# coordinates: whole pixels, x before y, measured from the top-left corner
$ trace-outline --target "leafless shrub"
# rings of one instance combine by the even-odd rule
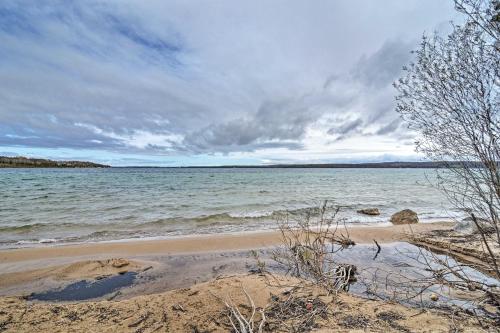
[[[500,12],[500,7],[496,1],[456,0],[457,7],[471,18],[462,26],[454,25],[452,33],[446,38],[436,35],[430,37],[424,36],[419,50],[415,51],[416,61],[405,68],[407,74],[394,84],[399,93],[397,97],[397,110],[408,123],[410,127],[418,132],[420,138],[416,143],[417,151],[424,153],[429,159],[449,161],[448,168],[438,170],[438,185],[456,207],[470,213],[472,222],[485,237],[485,246],[488,247],[488,240],[500,242],[500,112],[500,56],[497,41],[491,40],[499,37],[497,22],[489,24]],[[486,225],[494,231],[494,237],[484,230]],[[480,223],[479,218],[483,219],[484,223]]]
[[[246,304],[241,304],[237,305],[229,296],[224,299],[213,295],[225,304],[227,318],[230,326],[235,333],[254,333],[282,331],[291,332],[308,332],[317,327],[319,318],[326,320],[328,317],[329,305],[323,301],[317,296],[312,296],[311,291],[314,287],[310,288],[306,286],[302,285],[286,290],[277,295],[272,295],[268,304],[263,308],[257,308],[252,298],[243,286],[241,287],[246,299]]]
[[[239,307],[228,297],[227,299],[223,301],[226,308],[228,312],[227,315],[231,326],[236,333],[262,333],[266,322],[265,309],[257,308],[253,300],[244,287],[242,289],[248,302],[250,306],[250,314],[247,316],[241,312]],[[256,317],[256,313],[259,312],[260,316],[260,321]]]
[[[498,42],[500,38],[500,2],[497,0],[483,1],[485,0],[455,0],[455,7],[457,11],[466,15],[468,22],[473,24],[486,35],[487,40],[495,47],[498,49]]]
[[[500,87],[500,64],[499,43],[500,3],[495,0],[455,0],[456,9],[465,15],[465,22],[461,25],[453,25],[453,30],[446,38],[438,35],[424,36],[419,49],[415,52],[416,60],[404,69],[407,73],[394,84],[399,93],[396,98],[397,110],[419,136],[415,148],[433,161],[447,161],[447,168],[437,170],[437,185],[447,196],[454,206],[470,215],[470,222],[481,237],[482,245],[487,256],[486,262],[496,278],[500,280],[499,254],[492,249],[492,243],[500,244]],[[491,287],[469,278],[459,267],[451,266],[435,257],[428,265],[430,270],[437,263],[441,268],[437,271],[433,270],[432,280],[459,288],[478,288],[494,302],[498,302],[498,293]]]
[[[315,284],[321,286],[331,293],[336,293],[341,290],[348,290],[350,283],[355,282],[356,267],[352,265],[337,263],[334,255],[338,252],[355,244],[350,238],[346,227],[344,233],[339,232],[343,221],[336,218],[339,208],[331,208],[325,201],[319,210],[318,218],[314,219],[308,214],[295,220],[289,214],[285,214],[277,220],[282,239],[282,245],[273,252],[273,260],[282,265],[288,274],[311,281]]]
[[[328,315],[328,306],[318,297],[311,298],[306,295],[301,295],[295,290],[284,295],[272,297],[272,301],[266,309],[266,314],[269,319],[268,327],[269,331],[274,331],[278,329],[284,330],[290,332],[308,332],[316,328],[316,320],[320,317],[326,320]]]

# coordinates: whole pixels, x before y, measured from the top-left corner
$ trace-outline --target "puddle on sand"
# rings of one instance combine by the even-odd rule
[[[375,245],[360,244],[336,253],[333,260],[337,263],[348,264],[357,266],[356,282],[352,283],[349,290],[352,294],[369,298],[393,299],[411,306],[419,306],[423,305],[436,307],[455,305],[467,309],[477,309],[472,299],[478,296],[470,293],[457,291],[433,281],[433,273],[427,269],[429,264],[435,271],[444,268],[433,259],[436,258],[447,263],[451,267],[472,279],[479,282],[491,285],[500,285],[498,281],[465,264],[460,263],[453,259],[440,254],[435,254],[411,244],[404,242],[395,242],[393,243],[381,244],[381,251],[377,254],[377,249]],[[270,264],[268,267],[274,271],[284,273],[283,268],[269,260]],[[438,301],[431,300],[432,293],[438,295]],[[452,280],[454,276],[446,276]]]
[[[138,273],[134,272],[126,272],[126,273],[109,277],[98,280],[93,280],[89,281],[85,280],[79,281],[68,285],[62,289],[52,290],[40,293],[33,293],[28,298],[29,300],[50,301],[82,301],[97,298],[113,292],[121,288],[132,285]]]
[[[375,292],[379,297],[398,300],[409,305],[446,306],[455,305],[467,309],[474,309],[475,305],[470,300],[476,296],[469,293],[460,293],[446,286],[433,281],[433,273],[428,270],[429,266],[436,270],[445,269],[434,259],[439,259],[464,275],[476,281],[487,284],[498,285],[498,281],[469,266],[444,255],[434,253],[405,242],[397,242],[393,243],[382,244],[380,253],[376,255],[376,247],[367,245],[357,245],[347,250],[338,253],[337,259],[341,262],[357,265],[358,269],[358,281],[351,286],[351,293],[372,298]],[[432,293],[439,295],[439,301],[429,300]],[[454,280],[453,276],[447,275],[447,279]]]

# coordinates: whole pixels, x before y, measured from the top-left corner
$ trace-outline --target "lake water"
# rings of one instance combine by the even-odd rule
[[[399,210],[407,208],[415,210],[422,221],[442,220],[461,216],[460,212],[452,209],[442,194],[430,185],[434,171],[427,169],[260,169],[132,168],[111,168],[107,169],[0,169],[0,247],[16,247],[59,242],[79,242],[158,237],[169,237],[182,235],[263,230],[276,228],[275,217],[287,210],[296,215],[312,212],[325,200],[342,208],[339,214],[347,223],[369,225],[388,225],[391,214]],[[373,217],[357,214],[356,210],[367,207],[378,207],[382,215]]]

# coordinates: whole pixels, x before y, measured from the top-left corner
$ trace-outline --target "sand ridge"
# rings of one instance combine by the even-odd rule
[[[68,281],[86,279],[96,279],[118,274],[122,274],[129,271],[136,271],[143,270],[147,267],[151,267],[149,263],[121,258],[112,258],[103,260],[92,260],[78,261],[71,264],[54,266],[40,269],[36,269],[17,272],[6,273],[0,275],[0,287],[6,287],[31,281],[49,278],[58,281]]]

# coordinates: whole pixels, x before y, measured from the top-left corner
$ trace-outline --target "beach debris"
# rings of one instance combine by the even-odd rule
[[[331,240],[332,244],[336,244],[341,246],[342,249],[346,249],[352,246],[356,245],[354,241],[347,236],[343,234],[339,234],[341,235],[335,235],[335,237],[332,237]]]
[[[106,299],[109,301],[110,301],[114,299],[118,296],[121,295],[121,291],[117,290],[119,291],[114,292],[114,293]]]
[[[335,269],[334,280],[333,284],[336,290],[341,291],[339,290],[348,291],[351,284],[357,281],[356,275],[357,273],[357,268],[355,265],[347,264],[339,264]]]
[[[265,308],[256,307],[255,303],[244,287],[242,289],[248,302],[251,306],[245,305],[240,305],[241,307],[249,310],[252,314],[242,314],[243,310],[243,308],[240,312],[240,308],[236,305],[234,303],[232,299],[228,297],[223,302],[226,308],[227,312],[227,316],[229,320],[231,326],[234,332],[239,333],[262,333],[267,320],[265,313]],[[260,314],[260,322],[256,318],[256,314],[258,311]]]
[[[14,319],[12,315],[9,315],[7,319],[3,321],[0,321],[0,332],[6,329],[7,325],[8,325],[13,322],[13,318]]]
[[[480,231],[478,225],[481,229],[487,233],[491,233],[495,231],[491,226],[491,222],[485,219],[480,218],[476,218],[477,225],[474,221],[472,217],[468,217],[461,220],[457,220],[453,230],[461,234],[465,235],[478,234]]]
[[[358,210],[357,209],[357,213],[368,215],[375,216],[380,215],[380,212],[378,208],[366,208]]]
[[[415,224],[419,222],[418,218],[417,213],[409,209],[405,209],[396,213],[391,216],[390,222],[395,225],[410,224]]]
[[[131,263],[127,260],[122,258],[114,258],[116,259],[111,259],[111,265],[115,268],[121,268],[129,265]]]
[[[352,330],[353,329],[366,329],[370,321],[366,316],[361,314],[356,314],[358,315],[347,315],[342,318],[339,323],[342,327],[348,328]]]
[[[311,302],[307,302],[309,303],[306,303],[306,308],[308,311],[312,311],[313,307],[313,304]]]
[[[225,270],[228,266],[227,264],[223,264],[221,265],[217,267],[218,266],[214,266],[212,267],[212,271],[214,274],[218,274],[222,271]]]
[[[297,290],[299,292],[293,292],[282,297],[276,297],[272,299],[270,304],[266,308],[265,314],[267,319],[267,328],[271,331],[281,328],[286,327],[292,332],[308,332],[317,327],[317,318],[327,319],[328,313],[328,306],[319,297],[311,298]]]
[[[392,311],[388,310],[390,311],[383,311],[376,314],[376,316],[377,318],[387,322],[391,322],[404,319],[406,317],[396,312]]]
[[[140,325],[142,323],[148,319],[151,314],[149,311],[141,315],[140,316],[138,319],[133,322],[129,324],[128,325],[129,328],[136,327]]]
[[[373,240],[377,248],[377,250],[375,256],[374,255],[373,260],[375,260],[381,251],[381,247],[378,242],[375,239]]]
[[[299,286],[295,286],[284,290],[282,293],[284,295],[288,295],[297,290],[301,288]]]
[[[78,315],[75,311],[71,311],[64,317],[70,320],[71,321],[75,321],[80,319]]]
[[[191,329],[192,333],[204,333],[208,331],[204,331],[200,330],[196,324],[191,324],[190,327],[191,325]]]
[[[181,305],[177,303],[178,304],[174,304],[172,307],[173,310],[177,311],[186,312],[186,311],[182,305]]]
[[[199,290],[196,290],[191,292],[187,295],[189,296],[193,296],[198,294],[199,292]]]
[[[262,260],[261,261],[259,252],[255,250],[251,250],[249,254],[255,261],[256,265],[256,268],[251,268],[250,266],[249,272],[253,274],[261,274],[265,273],[266,269],[266,266],[265,261]]]
[[[397,331],[402,332],[411,332],[409,329],[399,324],[398,321],[406,319],[406,317],[401,314],[394,311],[383,311],[376,314],[376,317],[381,320],[385,322],[391,327]]]

